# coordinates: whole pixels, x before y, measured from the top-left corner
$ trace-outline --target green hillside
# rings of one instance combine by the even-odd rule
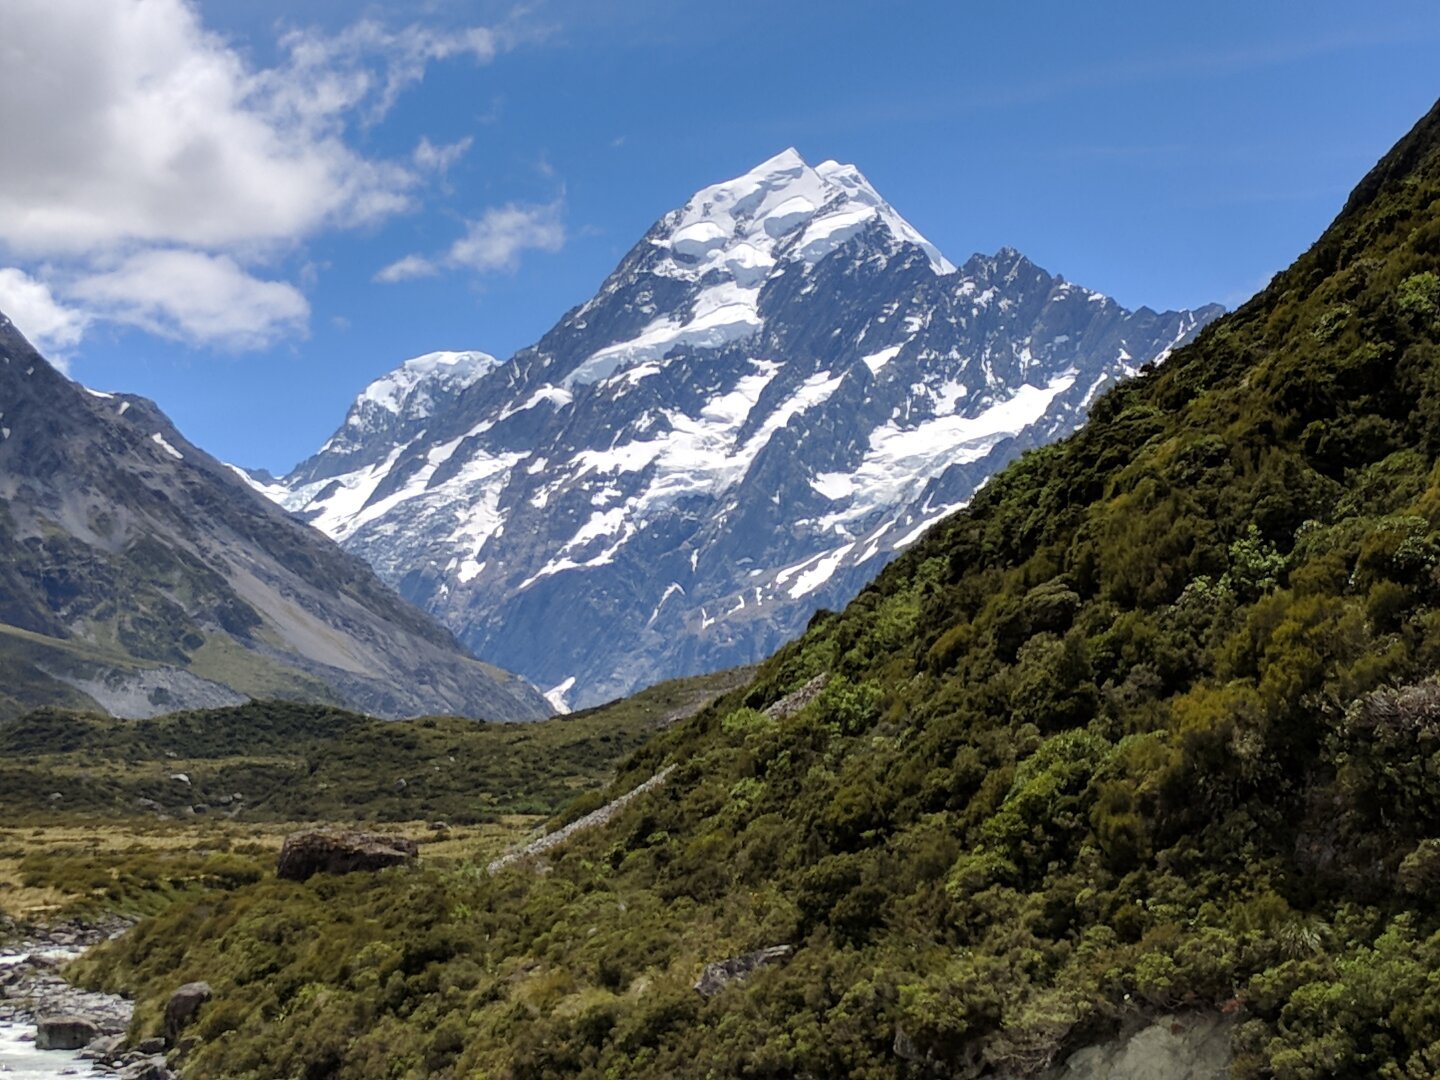
[[[961,1076],[1033,1074],[1136,1017],[1195,1007],[1233,1016],[1239,1077],[1432,1077],[1440,1068],[1440,755],[1440,649],[1440,107],[1363,180],[1327,234],[1262,293],[1167,362],[1100,401],[1079,436],[1028,455],[882,574],[843,614],[823,616],[721,704],[656,736],[627,763],[616,794],[674,763],[669,780],[602,829],[497,875],[431,870],[302,885],[266,880],[144,925],[90,968],[93,980],[140,991],[143,1026],[175,984],[205,977],[217,990],[187,1072],[195,1076]],[[708,999],[691,989],[703,963],[777,943],[795,946],[794,957]],[[780,720],[762,710],[821,673],[830,681],[812,703]]]

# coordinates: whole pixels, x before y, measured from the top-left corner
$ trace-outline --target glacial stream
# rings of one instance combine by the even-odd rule
[[[79,1051],[39,1050],[34,1046],[35,1024],[31,1016],[11,1017],[8,1008],[0,1016],[0,1077],[33,1080],[114,1075],[101,1072],[79,1057]],[[15,952],[0,952],[0,981],[13,969],[27,961],[32,954],[31,949]],[[61,950],[37,950],[43,955],[71,958],[80,955],[80,949]],[[0,986],[0,1007],[15,1004]]]

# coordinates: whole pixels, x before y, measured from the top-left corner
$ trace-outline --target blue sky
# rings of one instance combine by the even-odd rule
[[[530,4],[220,0],[7,0],[6,40],[0,44],[0,131],[10,149],[0,167],[0,305],[86,384],[152,396],[194,441],[226,459],[283,472],[327,438],[357,390],[405,358],[434,349],[480,348],[503,357],[533,341],[594,288],[655,219],[700,187],[743,171],[791,144],[810,160],[854,161],[888,200],[953,261],[1011,244],[1048,269],[1138,307],[1240,302],[1317,237],[1357,180],[1436,100],[1440,10],[1430,2],[1163,5],[1154,3],[754,2],[539,0]]]

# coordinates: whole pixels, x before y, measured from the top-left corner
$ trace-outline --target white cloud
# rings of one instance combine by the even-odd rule
[[[530,249],[551,252],[560,251],[567,235],[561,218],[562,203],[558,200],[543,205],[508,204],[487,210],[479,219],[468,222],[467,233],[455,242],[448,255],[448,261],[454,265],[483,271],[514,269],[522,252]]]
[[[111,269],[85,277],[74,284],[72,291],[110,318],[165,337],[197,344],[208,343],[235,349],[262,348],[283,337],[304,334],[310,307],[302,292],[286,282],[261,280],[249,274],[228,256],[180,250],[154,250],[130,256]]]
[[[48,285],[31,277],[19,268],[0,268],[0,309],[40,352],[45,353],[50,360],[63,368],[64,360],[62,350],[75,346],[80,342],[90,318],[85,312],[66,306],[57,300]]]
[[[0,156],[0,251],[33,274],[40,259],[59,295],[103,301],[95,316],[117,318],[184,340],[248,347],[303,328],[308,307],[295,285],[261,279],[242,267],[270,266],[322,231],[368,224],[412,208],[422,168],[442,172],[468,147],[467,141],[417,152],[414,162],[376,158],[356,148],[350,129],[379,120],[433,62],[456,58],[486,63],[510,42],[504,33],[478,26],[445,32],[416,25],[393,30],[368,19],[335,34],[293,29],[280,37],[280,63],[260,69],[228,40],[204,28],[195,0],[2,0],[4,8],[0,50],[0,142],[13,151]],[[251,328],[225,314],[223,304],[238,300]],[[85,322],[60,320],[51,333],[76,335]],[[181,291],[172,302],[153,293],[161,280]]]
[[[340,119],[365,96],[359,71],[347,69],[329,76],[309,64],[257,73],[222,39],[204,30],[194,9],[182,0],[6,0],[5,34],[0,49],[0,139],[26,151],[0,156],[0,239],[21,253],[82,254],[128,242],[211,246],[290,241],[323,227],[369,221],[404,208],[413,176],[404,167],[364,158],[343,143]]]
[[[470,148],[474,139],[467,136],[453,143],[437,145],[431,142],[428,137],[422,137],[412,156],[415,165],[422,170],[439,173],[443,176]]]

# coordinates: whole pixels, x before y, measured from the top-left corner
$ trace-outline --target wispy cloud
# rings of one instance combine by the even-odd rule
[[[441,257],[433,258],[416,254],[408,255],[376,272],[374,281],[392,283],[436,275],[443,269],[464,269],[483,273],[515,270],[526,251],[558,252],[563,249],[568,236],[564,222],[564,200],[562,196],[543,204],[510,203],[488,209],[477,218],[466,221],[466,230]]]
[[[443,176],[467,153],[473,144],[473,138],[467,136],[452,143],[439,145],[432,143],[428,137],[422,137],[412,155],[413,163],[421,170],[438,173]]]
[[[429,259],[416,254],[407,255],[384,267],[374,275],[373,280],[382,283],[392,283],[434,276],[439,273],[439,268]]]
[[[454,243],[448,255],[452,264],[482,271],[514,269],[523,251],[534,250],[556,252],[564,246],[566,235],[562,218],[563,202],[558,200],[542,205],[509,204],[488,210],[477,220],[469,222],[466,234]]]

